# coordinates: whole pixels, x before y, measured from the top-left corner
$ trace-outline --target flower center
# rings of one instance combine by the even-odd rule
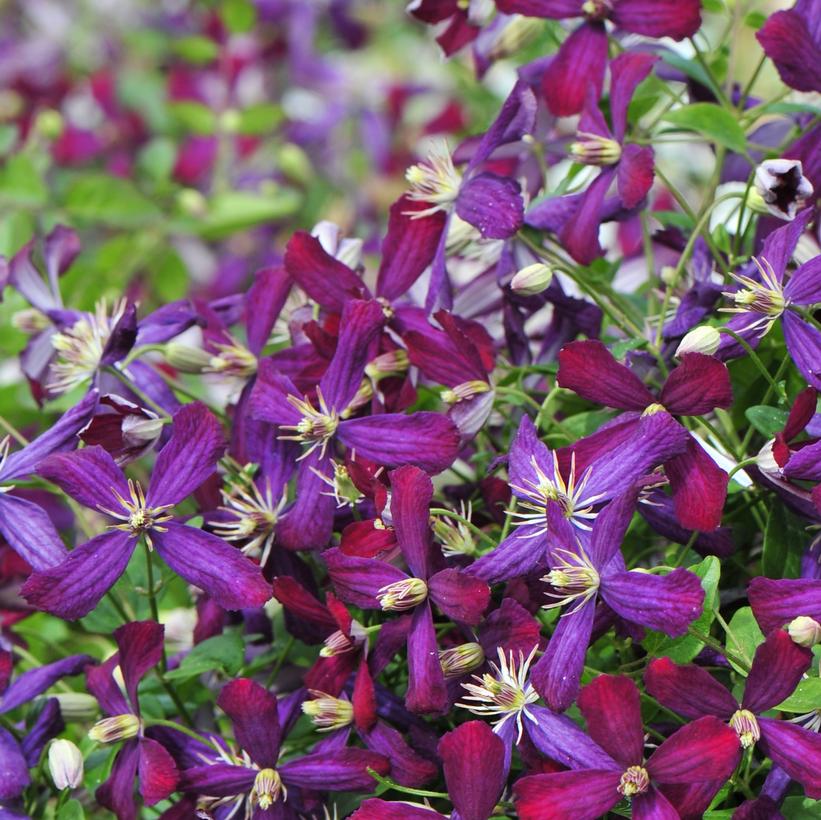
[[[242,345],[233,340],[228,344],[216,344],[212,346],[218,351],[217,355],[212,356],[203,372],[223,374],[245,379],[249,378],[257,372],[258,364],[256,357]]]
[[[281,793],[284,799],[286,796],[286,791],[282,783],[281,778],[276,770],[270,768],[266,768],[259,771],[255,778],[253,788],[250,795],[250,801],[252,805],[258,805],[260,809],[265,810],[271,807],[278,799]]]
[[[549,609],[574,604],[565,614],[575,611],[597,594],[600,584],[600,575],[580,544],[578,544],[579,552],[575,553],[569,550],[561,549],[554,550],[556,565],[542,580],[560,592],[546,594],[557,600],[553,603],[545,604],[542,608]]]
[[[102,719],[93,725],[88,734],[91,739],[100,743],[111,743],[129,739],[137,736],[140,730],[140,719],[134,714],[123,714]]]
[[[353,720],[353,707],[350,701],[337,698],[318,690],[308,690],[313,697],[313,699],[302,702],[302,710],[304,714],[308,715],[319,732],[332,731],[350,725]]]
[[[617,789],[619,793],[628,798],[638,794],[643,794],[649,788],[650,780],[649,775],[645,768],[638,766],[631,766],[622,774],[619,785]]]
[[[338,508],[353,507],[364,497],[354,482],[346,465],[342,463],[333,461],[333,476],[329,476],[315,468],[311,469],[323,482],[331,488],[331,492],[323,492],[323,494],[331,496],[335,499]]]
[[[782,283],[778,280],[770,263],[765,259],[753,259],[761,275],[762,282],[740,274],[730,273],[731,277],[744,287],[734,293],[725,291],[723,295],[734,301],[735,307],[721,308],[722,312],[740,313],[753,312],[761,315],[762,319],[752,322],[750,328],[762,325],[768,329],[784,312],[789,304],[789,300],[784,296]]]
[[[739,738],[742,747],[746,749],[754,745],[760,738],[760,728],[755,716],[749,710],[741,709],[734,713],[729,722],[730,727],[735,730]]]
[[[378,599],[383,611],[390,611],[403,612],[414,608],[427,598],[428,588],[424,580],[417,578],[408,578],[386,585],[378,590]]]
[[[457,197],[462,181],[461,174],[455,169],[448,146],[443,142],[435,146],[430,150],[427,158],[419,163],[410,167],[406,172],[406,179],[410,186],[409,197],[416,201],[433,203],[432,207],[424,210],[410,212],[412,219],[427,216],[439,210],[448,210]]]
[[[296,425],[282,425],[282,430],[293,430],[293,435],[280,435],[279,439],[303,442],[310,442],[310,446],[300,458],[304,458],[316,448],[321,446],[321,455],[324,456],[328,442],[335,433],[341,419],[335,409],[329,408],[319,388],[317,388],[317,400],[320,408],[316,408],[306,399],[301,399],[291,395],[287,396],[287,401],[303,416]]]
[[[163,533],[168,529],[159,525],[170,520],[174,517],[166,512],[173,504],[150,507],[146,506],[146,498],[141,486],[138,482],[128,479],[129,499],[124,499],[116,490],[112,491],[120,506],[120,511],[112,510],[99,506],[100,511],[124,523],[111,525],[112,528],[128,532],[134,536],[145,534],[150,547],[151,543],[147,533],[153,529]]]
[[[610,138],[587,132],[577,132],[577,140],[570,147],[570,152],[575,160],[584,164],[599,166],[612,165],[618,163],[621,158],[622,150],[621,145],[616,141]]]

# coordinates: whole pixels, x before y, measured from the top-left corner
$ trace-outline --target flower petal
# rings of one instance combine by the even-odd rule
[[[397,541],[412,574],[425,580],[430,574],[429,560],[431,553],[431,534],[429,509],[433,494],[433,485],[428,475],[418,468],[411,466],[405,466],[390,472],[391,492],[390,510]]]
[[[137,802],[134,797],[134,783],[138,768],[140,755],[139,744],[135,738],[125,743],[117,754],[109,778],[95,791],[95,797],[100,804],[114,813],[118,820],[135,820],[138,816]]]
[[[231,681],[223,687],[217,700],[217,705],[231,718],[235,738],[240,747],[248,753],[253,761],[261,768],[275,768],[278,759],[281,736],[276,696],[269,692],[257,682],[247,678],[242,678]]]
[[[611,78],[610,105],[614,136],[618,142],[622,143],[626,130],[628,108],[637,87],[649,74],[658,59],[656,55],[644,52],[628,51],[622,53],[610,63]],[[620,0],[613,12],[616,16],[634,0]],[[656,16],[658,8],[664,5],[664,0],[660,3],[654,1],[652,14]],[[641,200],[642,195],[634,204]],[[681,4],[675,4],[679,9]]]
[[[435,820],[443,816],[432,809],[425,808],[419,805],[402,802],[393,803],[379,799],[370,799],[363,802],[358,809],[351,815],[350,820]]]
[[[559,238],[563,246],[576,262],[583,265],[588,265],[604,254],[598,238],[604,205],[605,196],[617,171],[612,169],[602,171],[589,185],[581,197],[576,208],[571,212],[559,231]]]
[[[116,510],[122,509],[116,495],[128,500],[129,492],[125,476],[108,452],[97,445],[68,453],[55,453],[41,461],[37,471],[39,475],[55,484],[67,494],[85,506],[95,510],[101,507]]]
[[[797,315],[788,310],[782,317],[782,325],[787,348],[798,370],[802,373],[809,384],[821,391],[821,332]]]
[[[300,460],[297,476],[294,502],[277,524],[277,536],[282,545],[291,550],[312,549],[320,549],[328,543],[332,533],[336,502],[327,484],[321,476],[332,477],[333,471],[330,457],[321,455],[320,449],[316,449]]]
[[[345,555],[340,550],[333,548],[322,554],[336,593],[342,600],[363,608],[379,609],[380,605],[377,597],[382,587],[408,579],[408,575],[393,565],[379,560]]]
[[[696,718],[712,714],[727,721],[738,708],[735,698],[714,678],[705,669],[691,664],[679,666],[667,657],[652,660],[645,673],[644,679],[648,692],[664,706],[688,718]]]
[[[370,750],[387,758],[391,763],[390,777],[401,785],[412,788],[417,788],[434,779],[438,773],[438,766],[431,760],[416,753],[404,739],[401,733],[379,719],[370,729],[362,732],[363,740]],[[366,669],[367,665],[363,663],[362,668]]]
[[[795,644],[787,632],[778,629],[769,634],[765,641],[757,647],[746,683],[742,706],[755,714],[772,708],[790,696],[812,663],[812,652],[808,649]]]
[[[672,370],[661,391],[659,401],[673,415],[701,415],[718,408],[727,408],[731,406],[733,399],[729,373],[725,364],[712,357],[698,353],[688,353],[681,356],[681,364]]]
[[[784,289],[784,293],[791,303],[801,305],[810,305],[821,302],[821,254],[802,265],[793,273]]]
[[[0,533],[12,549],[36,571],[43,571],[62,563],[69,555],[48,514],[41,508],[35,504],[18,496],[3,492],[0,496]]]
[[[408,637],[408,688],[405,700],[407,708],[412,712],[425,714],[429,713],[440,714],[447,710],[448,702],[448,695],[444,677],[439,660],[438,650],[430,605],[427,601],[415,608]]]
[[[428,581],[430,599],[450,618],[457,622],[476,626],[480,621],[490,599],[490,591],[488,585],[483,581],[455,568],[446,568],[430,577]]]
[[[606,814],[622,797],[617,790],[621,776],[619,772],[599,770],[583,770],[531,775],[519,779],[514,785],[514,800],[517,816],[522,820],[594,820]]]
[[[794,618],[804,615],[821,622],[821,583],[812,579],[788,579],[774,580],[762,577],[753,578],[748,587],[748,598],[754,614],[765,635],[783,626]]]
[[[652,187],[654,178],[654,152],[651,147],[629,144],[623,147],[621,159],[617,168],[617,180],[618,190],[623,206],[628,209],[636,208],[645,198]]]
[[[628,31],[650,37],[670,37],[677,40],[685,39],[695,34],[701,26],[701,0],[620,0],[614,6],[610,19],[618,26]]]
[[[507,239],[518,231],[524,221],[524,207],[519,184],[513,180],[488,173],[483,173],[473,177],[463,184],[459,192],[455,209],[458,216],[478,230],[482,237],[493,239]]]
[[[821,49],[813,37],[805,19],[794,9],[777,12],[769,17],[764,26],[755,34],[768,57],[774,62],[783,82],[796,90],[809,92],[821,90]]]
[[[545,566],[545,537],[541,533],[545,528],[541,525],[524,525],[517,528],[493,550],[480,558],[468,567],[468,572],[490,583],[496,583],[529,574],[541,565]]]
[[[801,783],[807,795],[814,799],[821,799],[821,735],[789,722],[762,717],[758,719],[762,737],[761,744],[764,752],[792,778]]]
[[[4,728],[0,727],[0,778],[0,799],[11,800],[21,795],[30,782],[29,770],[21,749],[13,735]]]
[[[268,342],[273,327],[288,297],[293,283],[283,267],[266,267],[256,273],[253,283],[247,293],[245,300],[245,313],[248,347],[251,352],[258,356]]]
[[[63,677],[75,675],[81,673],[87,665],[94,663],[93,659],[87,655],[72,655],[72,656],[27,671],[17,676],[3,694],[0,694],[0,713],[5,713],[23,704],[31,701],[37,696],[42,694]]]
[[[151,806],[168,797],[176,788],[179,777],[179,773],[174,760],[167,750],[158,742],[149,738],[142,738],[139,743],[139,760],[138,767],[140,792],[146,806]]]
[[[348,748],[330,753],[318,753],[305,756],[280,765],[278,769],[284,783],[288,785],[325,791],[348,791],[359,790],[372,791],[377,784],[366,769],[372,769],[381,775],[386,775],[390,768],[389,762],[382,756],[365,750]]]
[[[636,796],[631,800],[632,816],[635,820],[677,820],[681,817],[679,813],[662,793],[651,784],[647,792]]]

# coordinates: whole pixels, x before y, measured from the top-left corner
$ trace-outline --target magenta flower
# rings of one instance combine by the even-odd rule
[[[821,735],[790,722],[762,715],[790,696],[813,660],[811,651],[794,643],[786,632],[777,629],[757,648],[740,703],[703,668],[692,665],[681,666],[666,658],[653,660],[645,673],[646,689],[663,705],[690,719],[712,714],[729,723],[736,735],[736,762],[740,757],[741,751],[756,745],[792,778],[802,784],[808,796],[817,799],[821,796]]]
[[[34,572],[21,590],[31,604],[67,619],[81,618],[92,610],[124,571],[140,538],[145,538],[150,549],[155,549],[171,568],[190,583],[204,590],[225,609],[238,609],[263,605],[270,597],[270,588],[257,566],[218,537],[175,520],[171,510],[214,473],[217,460],[225,447],[219,423],[202,404],[185,405],[174,417],[173,434],[157,458],[147,491],[125,476],[108,453],[97,445],[68,454],[53,455],[41,463],[38,472],[85,506],[103,512],[113,520],[108,531],[75,548],[61,564]]]
[[[717,408],[728,408],[732,403],[732,390],[727,367],[714,358],[696,353],[683,355],[679,366],[672,371],[656,397],[628,367],[618,362],[600,341],[573,341],[559,353],[558,383],[590,401],[628,411],[606,433],[608,446],[618,448],[623,436],[630,435],[640,420],[640,414],[653,410],[666,411],[674,415],[701,415]],[[664,462],[665,471],[670,482],[679,523],[688,530],[713,531],[720,524],[728,481],[727,475],[688,432],[686,450]]]
[[[179,786],[181,791],[202,797],[212,811],[224,806],[239,810],[244,804],[249,816],[261,819],[289,817],[288,793],[292,787],[298,792],[303,789],[326,791],[371,790],[376,784],[367,769],[386,775],[389,769],[389,762],[380,755],[362,749],[343,749],[325,753],[319,752],[280,763],[284,721],[276,697],[254,681],[242,677],[229,683],[221,691],[217,703],[231,720],[239,751],[224,751],[219,756],[211,750],[205,763],[187,768],[182,772]]]
[[[821,6],[817,0],[797,0],[793,8],[773,13],[756,35],[766,54],[774,63],[784,83],[795,89],[806,92],[821,91]]]
[[[139,791],[146,806],[150,806],[168,797],[177,787],[178,771],[172,756],[159,742],[145,736],[138,695],[139,681],[162,660],[164,627],[151,620],[126,624],[113,633],[119,650],[101,666],[87,670],[87,688],[97,699],[106,717],[96,723],[88,735],[100,743],[124,742],[117,754],[109,778],[97,790],[96,797],[100,804],[111,810],[119,820],[137,820],[138,807],[134,798],[134,781],[139,779]],[[123,676],[124,692],[120,687],[115,676],[117,668]]]
[[[738,744],[734,731],[713,716],[703,717],[675,732],[645,759],[639,691],[632,681],[623,677],[603,675],[584,687],[579,698],[579,707],[587,722],[589,733],[603,757],[602,764],[570,771],[526,776],[515,783],[514,790],[516,809],[521,820],[593,820],[605,814],[625,798],[629,799],[636,817],[679,817],[674,803],[665,793],[672,787],[719,782],[712,791],[713,795],[736,766]]]
[[[552,19],[584,18],[584,22],[570,34],[545,72],[543,79],[543,94],[552,113],[558,116],[569,116],[582,110],[588,91],[592,87],[597,97],[601,95],[608,53],[608,40],[605,21],[610,21],[621,30],[656,38],[669,37],[679,40],[694,35],[701,25],[700,0],[497,0],[497,8],[505,13]]]

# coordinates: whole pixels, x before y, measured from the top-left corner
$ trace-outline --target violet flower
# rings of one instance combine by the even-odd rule
[[[684,354],[678,367],[672,370],[656,397],[628,367],[618,362],[600,341],[573,341],[559,352],[558,384],[593,402],[629,411],[607,430],[609,446],[618,447],[623,435],[630,435],[640,418],[637,414],[654,410],[665,411],[674,415],[698,416],[719,408],[728,408],[732,403],[732,390],[728,371],[723,363],[711,357],[696,353]],[[688,432],[686,450],[664,462],[665,472],[670,482],[679,524],[691,530],[712,531],[720,524],[729,477]]]
[[[35,570],[46,570],[63,562],[68,554],[48,514],[41,508],[30,501],[11,492],[14,481],[27,478],[37,470],[39,464],[50,454],[75,448],[77,441],[77,434],[89,421],[94,413],[98,398],[97,391],[91,391],[74,407],[70,409],[49,429],[19,451],[9,453],[9,439],[0,441],[0,521],[0,534],[17,553]]]
[[[701,25],[700,0],[592,0],[497,0],[496,5],[504,13],[556,19],[583,18],[584,22],[567,37],[544,73],[543,82],[543,94],[551,112],[557,116],[568,116],[579,113],[583,108],[588,91],[591,86],[597,97],[601,94],[608,54],[608,40],[605,22],[610,21],[620,30],[650,37],[670,37],[680,40],[694,35]]]
[[[442,761],[446,786],[454,811],[450,816],[465,820],[486,820],[491,816],[500,797],[506,780],[506,772],[504,768],[504,744],[487,725],[479,721],[469,721],[444,735],[439,743],[437,751]],[[379,799],[371,799],[363,802],[359,809],[351,816],[351,820],[432,820],[445,816],[438,812],[415,804],[392,803]]]
[[[360,387],[370,349],[382,328],[384,316],[378,301],[351,300],[344,305],[341,323],[342,328],[336,351],[316,390],[316,400],[303,396],[288,378],[263,361],[250,399],[252,416],[277,426],[279,438],[306,444],[307,448],[299,460],[295,500],[280,523],[278,534],[283,545],[292,549],[316,549],[326,544],[332,532],[335,503],[333,495],[326,492],[333,470],[333,446],[337,441],[365,458],[388,467],[410,464],[437,473],[452,464],[458,451],[459,433],[451,421],[436,412],[419,412],[408,415],[390,413],[349,419],[347,410],[355,398]]]
[[[547,514],[549,530],[547,556],[550,572],[542,578],[548,585],[546,609],[562,607],[562,612],[544,654],[533,667],[531,680],[552,710],[565,711],[576,697],[593,628],[597,600],[601,600],[626,621],[676,637],[686,633],[688,625],[701,614],[705,594],[697,576],[685,569],[676,569],[666,575],[653,575],[640,569],[627,571],[620,550],[635,507],[635,492],[629,492],[609,503],[598,516],[589,535],[571,526],[556,503],[551,504]]]
[[[738,744],[734,731],[713,716],[707,716],[681,728],[669,737],[645,760],[643,731],[638,688],[629,678],[602,675],[583,688],[578,705],[586,719],[593,746],[599,749],[601,763],[570,771],[526,776],[514,784],[514,796],[516,809],[521,820],[544,820],[546,806],[552,807],[549,816],[558,820],[593,820],[605,814],[625,798],[629,799],[635,817],[679,817],[675,804],[665,793],[672,787],[717,782],[713,795],[736,766]]]
[[[153,621],[139,621],[126,624],[113,632],[119,651],[98,667],[87,670],[87,686],[107,716],[96,723],[89,732],[90,738],[102,744],[124,741],[115,758],[109,778],[95,791],[98,802],[113,812],[119,820],[136,820],[139,811],[133,795],[135,777],[139,779],[139,791],[146,806],[151,806],[168,797],[177,787],[178,771],[172,756],[159,742],[145,736],[138,695],[139,681],[162,660],[164,627]],[[124,692],[117,680],[118,674],[122,676]]]
[[[409,676],[406,704],[411,711],[441,713],[446,709],[448,700],[444,677],[439,659],[431,607],[433,602],[449,617],[460,623],[474,625],[478,623],[489,601],[489,589],[484,582],[454,568],[440,568],[444,562],[432,545],[429,518],[429,510],[433,489],[430,479],[417,468],[407,466],[391,472],[391,514],[398,543],[411,574],[380,560],[346,556],[337,549],[328,550],[324,555],[334,587],[340,598],[362,608],[412,613],[410,631],[407,637]]]
[[[817,0],[797,0],[791,9],[779,11],[771,15],[756,35],[765,53],[774,63],[783,82],[794,89],[807,92],[821,91],[821,9]]]
[[[704,715],[714,715],[729,723],[736,735],[735,761],[739,761],[742,750],[756,745],[791,777],[801,783],[810,798],[821,798],[821,736],[793,723],[762,715],[790,696],[812,662],[812,654],[809,649],[797,645],[786,632],[776,629],[757,648],[740,703],[703,668],[692,665],[679,666],[667,658],[653,660],[645,673],[646,690],[664,706],[689,718],[700,718]]]
[[[280,763],[283,728],[278,699],[253,680],[242,678],[229,682],[220,693],[217,703],[231,720],[239,751],[216,753],[201,765],[187,768],[182,772],[179,788],[184,792],[201,798],[201,808],[211,811],[221,806],[233,806],[235,811],[245,805],[247,814],[259,820],[290,817],[293,813],[287,803],[290,788],[329,791],[370,790],[377,784],[367,771],[371,769],[382,775],[388,774],[389,762],[382,756],[362,749],[346,749],[325,753],[315,753]]]
[[[220,424],[201,403],[184,406],[174,417],[173,434],[158,456],[148,488],[145,492],[136,481],[128,480],[109,454],[100,447],[90,447],[65,455],[53,455],[41,463],[38,471],[83,505],[101,511],[114,520],[108,531],[75,548],[61,564],[34,572],[21,591],[31,604],[67,619],[76,619],[88,614],[123,573],[139,540],[144,537],[149,549],[155,550],[175,572],[192,584],[204,590],[227,610],[258,606],[270,599],[270,588],[257,566],[216,536],[175,520],[170,510],[198,488],[214,471],[216,462],[225,447]]]

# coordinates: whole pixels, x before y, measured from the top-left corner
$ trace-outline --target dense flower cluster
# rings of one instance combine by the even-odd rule
[[[110,22],[93,2],[100,39],[80,61],[71,8],[39,0],[8,10],[8,37],[0,46],[0,253],[0,338],[5,346],[0,386],[0,650],[0,819],[106,817],[405,820],[590,820],[610,814],[644,819],[821,817],[821,218],[821,0],[778,4],[684,0],[415,0],[397,11],[359,0],[125,3]],[[378,74],[386,30],[390,47],[451,58],[419,82]]]

